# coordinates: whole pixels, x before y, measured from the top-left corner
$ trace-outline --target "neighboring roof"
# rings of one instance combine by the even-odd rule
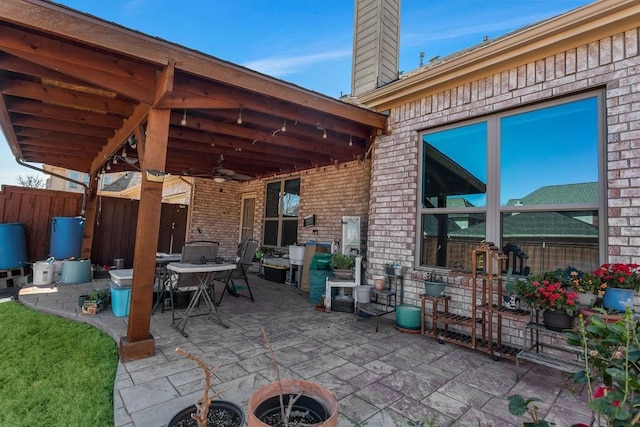
[[[28,162],[43,163],[84,172],[97,172],[125,149],[129,156],[141,155],[142,144],[132,144],[147,138],[157,144],[168,140],[164,173],[212,177],[214,168],[221,167],[252,177],[262,177],[364,158],[375,136],[386,128],[386,116],[347,103],[173,43],[167,42],[45,0],[1,0],[0,5],[0,69],[2,88],[0,100],[0,125],[13,154]],[[136,170],[130,164],[119,162],[111,166],[111,172]],[[145,153],[153,152],[157,163],[164,157],[146,147]],[[150,133],[150,112],[155,112]]]
[[[133,186],[141,184],[141,173],[137,172],[129,172],[114,181],[109,184],[104,186],[102,189],[103,192],[120,192],[125,190]]]
[[[508,239],[525,238],[537,238],[542,237],[550,239],[569,238],[598,238],[598,228],[581,220],[573,218],[567,213],[557,212],[522,212],[524,213],[505,214],[502,224],[503,235]],[[465,229],[450,231],[450,237],[467,238],[483,238],[486,236],[485,229],[485,224],[479,224]]]
[[[584,183],[560,185],[543,186],[521,199],[512,199],[507,202],[507,206],[523,205],[527,206],[547,204],[575,204],[598,203],[598,182],[591,182],[589,183]]]

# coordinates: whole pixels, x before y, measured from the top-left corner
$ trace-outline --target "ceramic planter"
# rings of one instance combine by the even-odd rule
[[[424,284],[425,292],[427,296],[436,297],[444,296],[444,291],[446,283],[444,282],[433,282],[424,280]]]
[[[544,310],[543,314],[543,318],[544,324],[546,328],[555,331],[563,331],[567,329],[571,329],[573,326],[573,317],[569,316],[563,308],[558,310]]]
[[[584,293],[581,292],[577,293],[577,300],[581,307],[592,307],[595,302],[597,298],[597,295],[592,293]]]
[[[336,398],[330,390],[315,383],[305,380],[295,380],[287,379],[265,385],[254,392],[248,400],[247,425],[251,427],[261,427],[277,425],[281,422],[280,395],[280,384],[282,388],[282,393],[285,400],[285,407],[287,406],[289,398],[294,397],[302,392],[302,396],[294,403],[292,414],[308,412],[314,420],[303,420],[302,423],[323,427],[336,427],[338,420],[338,403]]]
[[[603,298],[603,307],[608,310],[609,309],[621,312],[625,312],[626,306],[630,306],[633,310],[633,302],[635,291],[632,289],[625,289],[608,287],[605,291]]]
[[[242,427],[244,423],[244,414],[241,408],[234,403],[222,400],[212,400],[209,408],[209,412],[207,418],[207,427]],[[169,422],[168,427],[197,427],[197,422],[191,418],[191,414],[196,414],[196,406],[193,405],[177,413]]]

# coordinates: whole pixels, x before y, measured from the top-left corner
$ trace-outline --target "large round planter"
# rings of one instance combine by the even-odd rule
[[[598,316],[606,323],[614,323],[623,318],[623,314],[605,314],[597,312],[590,308],[586,307],[580,309],[580,314],[582,314],[586,325],[590,324],[590,318],[594,315]]]
[[[610,309],[616,311],[625,312],[626,306],[630,306],[633,310],[633,302],[635,291],[632,289],[624,289],[607,287],[605,291],[603,298],[603,307],[608,310]]]
[[[408,304],[402,304],[397,306],[396,311],[396,326],[401,330],[416,331],[420,331],[421,327],[421,308],[417,306]]]
[[[442,282],[438,282],[424,281],[425,292],[427,296],[436,297],[444,296],[444,291],[446,283]]]
[[[222,400],[212,400],[209,408],[209,412],[207,418],[207,427],[242,427],[244,423],[244,414],[241,408],[234,403]],[[194,405],[184,409],[176,414],[169,423],[167,427],[197,427],[197,422],[191,418],[191,414],[196,414],[196,406]]]
[[[294,411],[308,411],[316,416],[319,420],[305,423],[325,427],[337,427],[338,415],[338,402],[333,393],[325,387],[309,381],[287,379],[271,383],[260,388],[251,395],[248,402],[247,423],[248,427],[259,427],[281,425],[280,408],[279,396],[281,392],[280,385],[281,383],[285,409],[288,403],[289,397],[303,393],[294,405]]]
[[[555,331],[563,331],[567,329],[571,329],[573,326],[573,317],[569,316],[563,308],[559,310],[544,310],[543,314],[543,318],[544,324],[546,328]]]
[[[577,300],[581,307],[592,307],[595,302],[596,301],[598,296],[596,294],[590,293],[585,293],[579,292],[578,291],[576,300]]]

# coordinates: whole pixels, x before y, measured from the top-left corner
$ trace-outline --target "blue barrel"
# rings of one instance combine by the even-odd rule
[[[51,225],[50,255],[56,259],[67,259],[73,257],[80,258],[81,252],[84,229],[84,218],[80,217],[53,217]]]
[[[24,226],[22,223],[6,223],[0,225],[0,270],[7,270],[24,266],[28,260],[28,256]]]

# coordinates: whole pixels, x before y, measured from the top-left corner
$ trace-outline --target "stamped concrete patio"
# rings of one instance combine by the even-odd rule
[[[425,426],[518,426],[525,420],[509,414],[506,398],[513,393],[541,397],[540,414],[562,427],[591,420],[584,395],[575,397],[564,382],[560,371],[525,363],[521,382],[515,382],[515,363],[507,360],[495,361],[488,355],[419,335],[402,333],[395,329],[393,316],[380,319],[380,331],[375,333],[375,318],[355,320],[354,314],[317,311],[309,301],[308,294],[293,287],[263,280],[252,275],[251,282],[256,301],[225,296],[219,308],[224,320],[230,327],[226,329],[202,316],[190,320],[187,339],[171,327],[171,310],[152,315],[151,331],[156,340],[156,352],[152,358],[119,364],[114,393],[115,427],[164,427],[177,411],[192,404],[201,396],[204,380],[200,369],[191,361],[177,355],[174,350],[179,346],[201,357],[209,366],[222,365],[212,380],[212,390],[225,390],[221,398],[239,404],[245,411],[248,398],[253,391],[274,379],[274,369],[261,335],[261,326],[266,329],[281,368],[281,377],[310,379],[331,389],[339,400],[339,426],[365,425],[369,427],[407,426],[409,421],[425,421]],[[76,298],[90,289],[108,287],[108,279],[100,279],[87,284],[27,287],[21,290],[19,300],[33,309],[93,324],[117,339],[125,335],[127,318],[116,318],[109,309],[95,316],[82,316]]]

